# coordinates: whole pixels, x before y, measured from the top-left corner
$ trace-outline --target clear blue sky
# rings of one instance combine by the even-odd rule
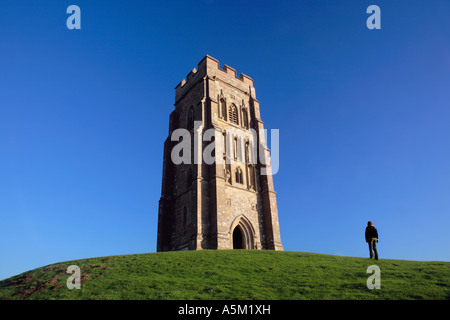
[[[163,144],[168,132],[169,115],[173,108],[175,87],[206,54],[253,78],[266,129],[280,129],[280,170],[275,177],[282,242],[286,250],[366,257],[369,253],[363,238],[367,220],[372,220],[380,235],[379,258],[450,261],[450,251],[450,2],[445,0],[421,1],[214,1],[61,1],[1,0],[0,8],[0,279],[51,263],[98,256],[153,252],[156,248],[158,202],[161,190]],[[71,3],[81,7],[81,30],[68,30],[66,9]],[[368,30],[366,9],[371,3],[381,7],[381,30]]]

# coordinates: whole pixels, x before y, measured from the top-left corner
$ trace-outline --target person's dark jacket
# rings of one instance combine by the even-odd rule
[[[374,238],[378,240],[378,234],[376,229],[373,225],[371,226],[367,226],[365,232],[365,237],[367,243],[368,241],[369,243],[370,239],[374,239]]]

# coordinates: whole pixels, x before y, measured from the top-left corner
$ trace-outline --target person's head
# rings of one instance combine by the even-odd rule
[[[368,221],[367,225],[369,226],[373,226],[372,222],[370,221]]]

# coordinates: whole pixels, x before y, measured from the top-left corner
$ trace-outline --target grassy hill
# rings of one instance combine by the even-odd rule
[[[233,250],[225,251],[205,250],[113,256],[70,261],[50,265],[29,271],[0,282],[0,299],[226,299],[396,299],[450,299],[450,263],[395,260],[383,260],[375,261],[367,259],[298,252],[284,252],[245,250]],[[80,290],[69,290],[65,284],[69,276],[65,272],[69,265],[78,265],[81,269],[82,282]],[[374,264],[379,266],[381,271],[381,289],[369,290],[366,285],[367,278],[372,274],[366,273],[367,267]]]

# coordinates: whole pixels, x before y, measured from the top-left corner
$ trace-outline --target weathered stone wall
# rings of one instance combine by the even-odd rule
[[[169,135],[177,128],[190,129],[192,142],[196,141],[201,147],[195,156],[193,142],[191,164],[167,165],[167,156],[175,143],[165,143],[165,169],[163,180],[163,192],[160,203],[158,233],[158,251],[167,250],[202,249],[233,249],[233,231],[239,229],[245,248],[282,250],[278,222],[278,215],[272,179],[260,176],[261,163],[255,163],[257,153],[252,148],[260,143],[257,133],[264,128],[259,111],[259,103],[256,99],[252,79],[244,74],[237,77],[234,69],[225,65],[223,70],[216,59],[206,56],[187,76],[176,88],[175,109],[171,116]],[[203,148],[211,142],[202,142],[202,133],[209,128],[216,129],[216,164],[194,163],[194,159],[201,159]],[[200,121],[201,126],[193,127],[192,120]],[[172,223],[174,226],[165,226],[164,223]]]

